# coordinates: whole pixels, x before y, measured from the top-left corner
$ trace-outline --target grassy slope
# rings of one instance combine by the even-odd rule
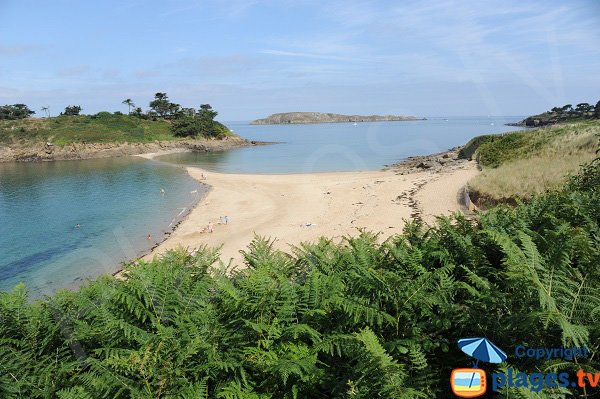
[[[96,115],[68,116],[62,116],[51,118],[35,118],[13,121],[0,121],[0,142],[10,142],[16,140],[49,141],[57,145],[63,145],[76,142],[95,143],[119,142],[145,143],[154,141],[179,140],[170,131],[170,122],[165,120],[144,120],[136,117],[125,115],[117,115],[109,113],[101,113]],[[225,131],[229,132],[225,127],[219,124]]]
[[[513,132],[500,136],[488,136],[484,143],[480,145],[476,152],[476,156],[483,167],[483,172],[469,183],[471,188],[485,198],[502,201],[514,198],[529,198],[533,195],[561,187],[567,176],[576,172],[581,164],[591,161],[594,157],[600,131],[600,121],[588,121],[558,125],[538,130]]]

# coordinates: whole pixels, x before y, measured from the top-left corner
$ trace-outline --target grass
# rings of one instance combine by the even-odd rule
[[[560,125],[529,131],[512,132],[501,136],[487,137],[477,150],[475,154],[483,168],[483,172],[469,183],[470,188],[483,198],[495,201],[505,201],[517,198],[527,199],[537,194],[556,189],[562,185],[567,177],[577,171],[581,165],[594,159],[600,133],[600,121],[587,121]]]
[[[31,118],[13,121],[0,121],[0,142],[8,143],[21,140],[36,141],[47,141],[60,146],[72,143],[96,143],[119,142],[144,143],[156,141],[177,140],[181,138],[174,137],[170,130],[170,122],[165,120],[146,120],[132,116],[102,112],[95,115],[67,116],[62,116],[50,118]]]

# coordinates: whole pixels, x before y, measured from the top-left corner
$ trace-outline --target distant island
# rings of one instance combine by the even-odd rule
[[[257,125],[278,124],[298,124],[321,123],[375,122],[378,121],[404,121],[425,120],[425,118],[418,118],[414,116],[380,115],[347,115],[331,113],[309,112],[289,112],[287,113],[279,113],[273,114],[265,118],[252,121],[251,124]]]

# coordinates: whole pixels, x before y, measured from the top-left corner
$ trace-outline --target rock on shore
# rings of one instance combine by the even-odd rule
[[[203,152],[221,151],[239,147],[256,145],[265,143],[245,140],[239,137],[228,137],[224,139],[191,139],[167,141],[157,141],[150,143],[76,143],[59,146],[49,142],[32,142],[28,141],[14,142],[7,146],[0,146],[0,162],[22,161],[20,162],[41,161],[66,160],[88,159],[132,155],[178,149]]]
[[[252,121],[251,124],[259,125],[274,124],[297,124],[320,123],[333,123],[364,122],[387,121],[400,121],[423,120],[425,119],[412,116],[384,115],[369,115],[365,116],[361,115],[347,115],[330,113],[308,112],[290,112],[288,113],[279,113],[273,114],[265,118]]]
[[[411,156],[402,161],[386,167],[386,170],[392,169],[398,174],[404,175],[426,171],[430,171],[438,173],[444,170],[455,170],[463,167],[471,159],[462,154],[461,149],[464,147],[458,146],[441,153],[419,156]]]

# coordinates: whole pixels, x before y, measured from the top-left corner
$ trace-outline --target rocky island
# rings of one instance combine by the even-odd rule
[[[259,125],[276,124],[297,124],[322,123],[374,122],[379,121],[404,121],[425,120],[425,118],[419,118],[412,116],[383,115],[347,115],[331,113],[309,112],[290,112],[288,113],[279,113],[273,114],[265,118],[252,121],[251,124]]]

